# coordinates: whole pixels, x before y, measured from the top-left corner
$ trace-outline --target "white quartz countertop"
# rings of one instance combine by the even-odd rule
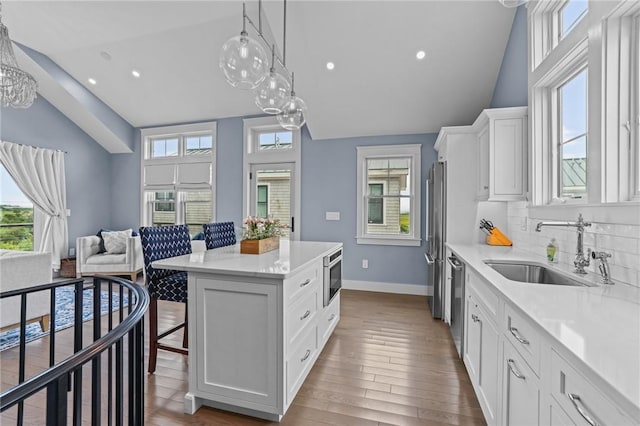
[[[528,260],[546,264],[544,257],[535,257],[531,254],[511,247],[498,247],[479,245],[448,244],[449,248],[470,267],[492,284],[509,301],[525,313],[554,339],[579,359],[600,378],[618,392],[636,411],[640,410],[640,288],[620,283],[611,286],[600,284],[594,287],[580,287],[523,283],[506,279],[482,261],[503,259]],[[552,266],[552,268],[577,277],[568,266]],[[593,283],[598,283],[599,275],[589,274],[584,278]]]
[[[241,254],[239,244],[222,248],[165,259],[153,262],[152,267],[160,269],[171,269],[192,272],[201,272],[221,274],[283,279],[288,277],[315,260],[329,254],[342,247],[342,243],[328,242],[292,241],[281,239],[279,249],[257,255],[253,254]]]

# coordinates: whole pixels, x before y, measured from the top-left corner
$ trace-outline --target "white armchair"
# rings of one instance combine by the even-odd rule
[[[135,282],[138,274],[143,270],[144,263],[140,238],[139,236],[128,237],[126,243],[126,252],[121,254],[99,253],[100,247],[100,237],[94,235],[92,236],[78,237],[76,241],[76,273],[77,277],[98,275],[130,275],[131,281]]]

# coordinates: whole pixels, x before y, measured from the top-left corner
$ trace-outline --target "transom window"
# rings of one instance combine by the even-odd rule
[[[557,155],[559,159],[557,174],[559,179],[558,198],[582,198],[586,196],[587,178],[587,69],[583,69],[558,88],[559,110],[559,118]]]
[[[588,4],[587,0],[568,0],[561,8],[558,14],[560,31],[559,33],[560,39],[564,38],[577,24],[586,14],[588,10]]]
[[[152,158],[173,157],[178,156],[178,147],[179,143],[178,138],[172,137],[174,138],[159,138],[151,140],[151,154]]]
[[[185,155],[198,155],[211,153],[213,145],[213,137],[209,133],[204,135],[194,135],[186,136],[186,148]]]
[[[392,145],[388,146],[357,147],[358,167],[358,244],[416,245],[420,245],[420,183],[421,145]]]
[[[276,132],[263,132],[259,133],[258,140],[258,146],[259,150],[266,150],[291,149],[292,145],[292,131],[278,131]]]

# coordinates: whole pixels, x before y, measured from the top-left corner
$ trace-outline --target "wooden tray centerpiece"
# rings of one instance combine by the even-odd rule
[[[259,254],[278,249],[282,227],[278,219],[251,217],[247,217],[244,222],[245,225],[243,235],[243,239],[240,243],[240,252],[243,254]]]

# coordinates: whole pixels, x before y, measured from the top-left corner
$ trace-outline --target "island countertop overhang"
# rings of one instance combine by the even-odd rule
[[[279,249],[258,255],[252,254],[240,254],[240,244],[156,261],[152,262],[152,267],[159,269],[171,269],[190,272],[200,272],[204,273],[284,279],[289,277],[319,258],[326,256],[342,248],[342,243],[334,242],[293,241],[281,239]]]

